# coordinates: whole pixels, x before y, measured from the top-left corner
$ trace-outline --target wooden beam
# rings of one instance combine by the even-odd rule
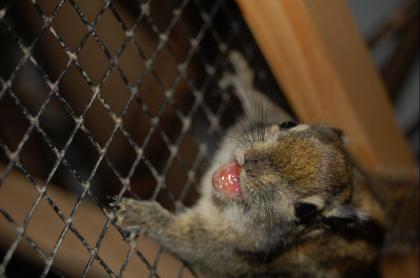
[[[20,225],[29,211],[37,196],[38,192],[32,184],[19,173],[14,171],[9,175],[0,188],[0,209],[4,210]],[[65,225],[43,197],[36,208],[32,217],[29,222],[25,235],[31,238],[48,257]],[[71,277],[80,277],[90,257],[89,253],[72,231],[68,231],[60,245],[52,267]],[[87,241],[90,246],[94,248],[107,219],[103,212],[92,201],[84,200],[73,220],[73,225]],[[111,226],[107,232],[97,253],[117,276],[130,249],[129,245],[122,237],[115,227]],[[77,199],[74,194],[60,189],[53,185],[48,185],[47,194],[68,217]],[[182,264],[176,258],[165,252],[160,258],[157,267],[157,273],[162,277],[177,277]],[[0,213],[0,246],[7,251],[17,236],[17,230]],[[45,262],[23,238],[18,245],[15,254],[36,264],[43,268]],[[137,242],[137,248],[152,265],[160,246],[155,242],[142,236]],[[149,271],[146,266],[136,255],[132,256],[123,277],[148,277]],[[96,259],[89,273],[88,277],[109,277],[103,268]],[[184,277],[194,277],[186,268],[184,272]],[[0,165],[0,173],[4,170]]]
[[[236,0],[242,13],[273,72],[295,112],[303,122],[324,122],[343,129],[350,139],[349,148],[359,160],[361,164],[371,171],[383,168],[391,168],[407,169],[416,173],[416,163],[395,120],[392,108],[382,81],[372,63],[367,49],[356,27],[345,1],[313,0],[266,0],[262,1]]]

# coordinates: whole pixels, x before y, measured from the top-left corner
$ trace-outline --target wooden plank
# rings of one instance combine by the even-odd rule
[[[244,17],[255,37],[273,72],[295,112],[302,121],[328,123],[343,129],[350,139],[349,148],[359,160],[361,164],[370,170],[389,168],[407,169],[411,172],[417,172],[416,163],[393,116],[393,111],[384,86],[372,63],[367,49],[356,27],[345,1],[313,0],[267,0],[261,1],[237,0]]]
[[[14,170],[0,187],[0,209],[4,210],[20,225],[29,211],[37,196],[38,192],[28,180]],[[31,238],[45,254],[49,255],[65,225],[57,215],[44,197],[35,210],[29,222],[25,235]],[[71,277],[80,277],[91,255],[73,233],[69,230],[60,245],[55,259],[52,267]],[[94,247],[106,222],[106,216],[92,201],[84,200],[72,222],[74,226],[86,240],[90,246]],[[105,236],[97,253],[111,269],[117,276],[130,249],[129,244],[123,240],[116,228],[111,225]],[[47,194],[68,217],[78,197],[73,194],[60,189],[53,185],[48,185]],[[162,277],[178,277],[178,272],[181,267],[181,262],[166,252],[160,257],[157,267],[158,274]],[[17,236],[16,230],[0,213],[0,246],[7,251]],[[137,248],[153,266],[159,247],[156,242],[141,236],[137,242]],[[123,277],[148,277],[149,271],[144,263],[138,257],[134,256],[130,259]],[[43,267],[45,262],[23,238],[17,246],[16,255],[31,261]],[[89,273],[88,277],[109,277],[98,261],[95,261]],[[194,277],[186,269],[184,273],[185,277]],[[0,173],[4,170],[0,165]]]

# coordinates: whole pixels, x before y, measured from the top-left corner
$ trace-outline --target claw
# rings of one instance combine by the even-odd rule
[[[132,233],[131,231],[124,229],[123,228],[122,233],[123,237],[127,239],[128,238],[129,238]]]
[[[109,204],[110,207],[119,209],[120,207],[120,202],[114,199],[112,203],[111,201]]]
[[[122,234],[125,239],[132,239],[136,237],[140,232],[140,227],[138,226],[127,226],[122,229]]]
[[[234,86],[234,82],[233,80],[234,78],[232,74],[225,72],[223,75],[222,79],[219,80],[219,85],[222,89],[226,89],[231,86]]]

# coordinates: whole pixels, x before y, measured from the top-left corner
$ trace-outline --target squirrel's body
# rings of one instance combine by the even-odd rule
[[[196,205],[177,215],[169,213],[156,203],[123,198],[117,213],[117,223],[126,226],[137,226],[149,236],[155,239],[168,250],[185,261],[195,270],[206,277],[330,277],[370,275],[383,245],[387,242],[386,232],[394,224],[386,219],[392,212],[383,207],[387,198],[374,192],[376,188],[355,166],[345,151],[342,136],[338,130],[324,125],[294,125],[283,111],[252,88],[252,73],[239,55],[234,53],[231,58],[238,75],[225,76],[224,82],[234,86],[247,115],[228,131],[201,182],[201,196]],[[415,229],[406,238],[418,236],[418,222],[408,229]],[[231,182],[226,182],[226,178],[233,178]]]

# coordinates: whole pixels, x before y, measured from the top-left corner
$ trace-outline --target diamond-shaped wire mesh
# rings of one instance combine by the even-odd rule
[[[227,54],[233,49],[239,49],[256,69],[256,84],[265,91],[279,91],[233,2],[220,0],[158,0],[142,1],[23,0],[0,2],[0,252],[0,276],[99,276],[143,277],[141,273],[153,277],[162,276],[189,277],[193,274],[184,263],[174,264],[178,269],[165,269],[169,264],[160,263],[168,254],[161,248],[154,249],[145,238],[134,244],[124,237],[122,230],[113,223],[108,203],[125,195],[135,198],[156,200],[169,210],[179,210],[194,203],[198,196],[197,185],[224,128],[231,123],[239,108],[237,100],[219,88],[218,79],[224,71],[229,69]]]

